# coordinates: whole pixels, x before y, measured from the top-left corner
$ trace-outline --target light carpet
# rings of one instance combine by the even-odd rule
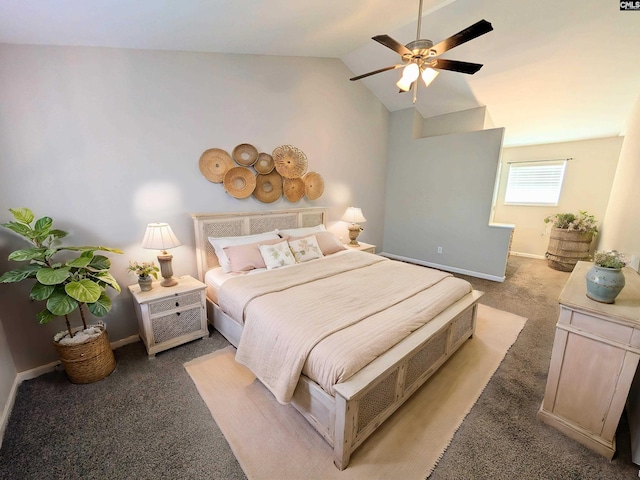
[[[526,318],[480,304],[478,311],[476,334],[459,349],[415,394],[374,432],[352,455],[348,468],[340,472],[333,464],[332,449],[293,407],[281,405],[250,371],[234,361],[235,348],[229,347],[186,363],[185,367],[232,449],[249,480],[297,479],[423,479],[429,475],[450,443],[456,431],[477,400],[525,324]]]

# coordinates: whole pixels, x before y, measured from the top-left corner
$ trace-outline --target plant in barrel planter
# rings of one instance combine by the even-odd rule
[[[603,303],[614,303],[616,298],[625,285],[625,277],[622,268],[627,264],[624,255],[614,250],[611,251],[600,251],[595,253],[594,258],[594,264],[586,274],[587,291],[586,295],[591,299]]]
[[[64,317],[67,329],[55,335],[53,343],[70,380],[75,383],[89,383],[102,379],[111,373],[115,367],[115,361],[104,324],[87,325],[85,308],[95,317],[103,317],[111,310],[112,302],[106,292],[109,287],[120,293],[120,286],[109,271],[112,262],[105,256],[96,254],[97,251],[124,253],[120,250],[101,246],[58,246],[59,240],[67,236],[67,232],[53,228],[53,220],[49,217],[43,217],[35,221],[34,213],[28,208],[9,209],[15,220],[1,225],[20,235],[31,244],[30,248],[16,250],[9,255],[9,261],[29,262],[0,276],[0,283],[13,283],[28,279],[35,280],[29,296],[32,300],[46,302],[46,308],[36,315],[40,324],[45,324],[57,317]],[[69,316],[78,309],[82,323],[80,327],[72,328]]]
[[[570,213],[555,214],[545,218],[543,222],[552,224],[548,248],[545,255],[548,266],[554,269],[568,272],[572,271],[578,261],[589,260],[589,253],[591,242],[598,231],[595,217],[581,210],[577,215]]]
[[[156,279],[158,278],[157,273],[159,269],[154,262],[143,262],[139,263],[134,261],[129,261],[128,271],[134,273],[138,276],[138,281],[141,291],[150,291],[152,288],[152,276]]]

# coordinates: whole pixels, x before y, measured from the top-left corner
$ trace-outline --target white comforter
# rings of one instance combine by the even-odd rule
[[[219,305],[225,313],[245,325],[235,359],[248,367],[274,395],[280,403],[290,402],[301,372],[308,376],[334,396],[333,385],[345,380],[453,303],[471,291],[469,283],[444,272],[390,260],[371,254],[355,251],[348,254],[316,260],[293,267],[274,270],[262,274],[231,279],[224,283],[219,295]]]

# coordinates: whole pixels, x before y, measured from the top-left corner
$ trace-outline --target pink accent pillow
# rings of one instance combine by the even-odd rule
[[[311,235],[307,235],[300,237],[289,237],[288,240],[293,241],[312,236],[315,236],[319,247],[324,256],[329,255],[345,249],[347,248],[332,233],[327,231],[323,231],[321,232],[317,232]]]
[[[247,272],[254,269],[267,268],[259,248],[259,245],[272,245],[282,242],[282,238],[278,238],[279,239],[265,240],[259,242],[248,244],[224,247],[224,251],[229,260],[231,272]]]

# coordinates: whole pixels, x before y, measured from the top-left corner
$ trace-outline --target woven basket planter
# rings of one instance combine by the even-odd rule
[[[65,345],[54,342],[55,347],[69,379],[73,383],[84,384],[98,381],[109,375],[115,368],[116,364],[113,352],[111,348],[106,329],[101,325],[96,326],[101,329],[100,335],[84,343],[75,345]]]
[[[589,260],[589,254],[591,242],[593,238],[593,232],[582,232],[564,229],[554,228],[551,231],[548,249],[545,255],[549,267],[561,271],[571,272],[578,261]]]

